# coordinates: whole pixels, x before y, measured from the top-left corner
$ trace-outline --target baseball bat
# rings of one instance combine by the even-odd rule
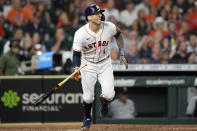
[[[121,64],[123,62],[125,66],[126,69],[128,69],[128,64],[125,59],[121,56],[120,55],[121,60]]]
[[[34,106],[38,106],[39,105],[44,101],[53,93],[61,87],[63,87],[61,86],[65,83],[77,73],[83,68],[88,65],[86,64],[81,65],[75,72],[74,72],[62,81],[59,83],[49,91],[39,98],[34,104]]]

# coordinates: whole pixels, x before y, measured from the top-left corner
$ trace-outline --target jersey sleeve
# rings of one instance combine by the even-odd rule
[[[116,34],[119,30],[119,28],[114,24],[110,22],[108,22],[108,23],[110,30],[112,36],[116,35]]]
[[[81,52],[82,48],[82,37],[81,39],[82,34],[79,33],[81,32],[76,31],[78,32],[75,32],[73,44],[72,50],[79,52]]]

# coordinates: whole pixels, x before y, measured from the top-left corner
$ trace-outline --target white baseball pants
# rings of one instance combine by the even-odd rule
[[[92,103],[94,100],[94,90],[96,81],[98,80],[101,85],[101,89],[102,91],[101,96],[108,100],[112,100],[115,94],[114,87],[114,79],[112,66],[111,62],[111,58],[108,58],[102,61],[97,63],[93,63],[89,62],[86,60],[82,59],[82,60],[81,64],[85,63],[88,65],[85,67],[80,71],[81,73],[82,81],[81,79],[82,84],[83,94],[83,100],[87,103]]]

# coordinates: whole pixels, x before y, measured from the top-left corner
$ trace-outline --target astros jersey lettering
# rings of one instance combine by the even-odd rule
[[[102,22],[102,23],[98,32],[96,33],[92,32],[90,28],[89,29],[89,24],[87,24],[82,27],[77,31],[76,32],[74,37],[73,50],[80,52],[82,53],[81,64],[87,63],[86,64],[88,65],[79,72],[81,72],[82,80],[81,80],[83,92],[83,100],[88,103],[89,103],[93,102],[94,98],[94,87],[97,80],[100,82],[102,89],[101,97],[103,97],[110,100],[113,99],[114,95],[115,95],[114,88],[114,80],[113,71],[112,67],[111,60],[109,57],[110,51],[109,46],[111,37],[115,35],[116,34],[118,30],[114,24],[110,22]]]
[[[96,33],[92,32],[89,27],[89,23],[83,26],[77,31],[76,32],[74,37],[73,50],[77,51],[79,52],[80,50],[82,54],[82,58],[90,62],[96,63],[100,61],[101,61],[109,56],[110,52],[109,46],[111,37],[115,35],[116,34],[118,30],[116,26],[113,23],[109,22],[103,22],[100,27],[99,31]]]

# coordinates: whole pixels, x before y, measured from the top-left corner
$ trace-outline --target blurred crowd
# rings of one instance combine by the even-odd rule
[[[152,64],[185,63],[195,64],[197,61],[197,0],[0,0],[0,50],[1,56],[8,59],[13,53],[9,54],[7,53],[12,52],[12,48],[18,48],[15,54],[20,54],[20,56],[17,55],[18,63],[25,60],[29,60],[34,55],[38,55],[44,52],[53,51],[62,54],[66,52],[71,51],[74,33],[80,27],[87,23],[84,14],[86,7],[92,4],[98,4],[101,8],[105,9],[104,15],[106,20],[110,21],[117,25],[121,30],[124,40],[125,48],[124,46],[125,55],[129,64]],[[111,54],[110,54],[113,64],[119,63],[119,50],[115,41],[112,37],[111,42]],[[0,69],[5,66],[5,62],[0,62]]]

